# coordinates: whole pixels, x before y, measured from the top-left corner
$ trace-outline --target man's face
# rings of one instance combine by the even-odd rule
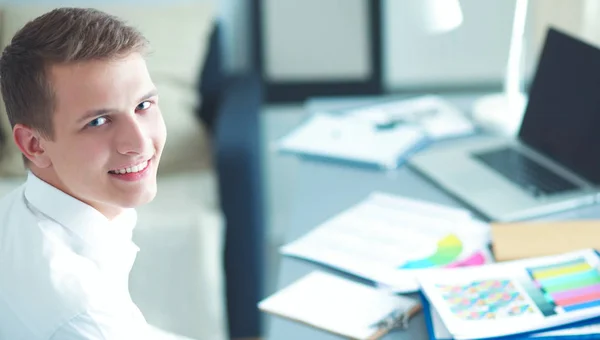
[[[157,92],[141,55],[134,53],[124,58],[110,61],[92,61],[75,64],[54,66],[48,69],[56,102],[53,120],[54,140],[41,139],[40,144],[52,164],[41,171],[48,173],[58,183],[51,183],[63,191],[92,206],[110,218],[119,213],[124,208],[134,207],[151,201],[156,193],[156,179],[157,169],[166,138],[166,129],[158,104]]]

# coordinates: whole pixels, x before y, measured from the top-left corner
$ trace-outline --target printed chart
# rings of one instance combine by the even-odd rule
[[[465,320],[487,320],[504,318],[526,314],[534,313],[534,309],[522,293],[518,291],[510,280],[498,280],[493,279],[489,280],[476,281],[465,285],[436,285],[452,313],[459,318]]]
[[[475,266],[487,263],[490,259],[486,248],[489,241],[489,225],[472,218],[468,212],[380,193],[373,193],[366,199],[324,222],[302,237],[283,246],[280,251],[286,255],[302,258],[335,268],[389,287],[397,292],[413,292],[419,290],[417,275],[435,268]]]
[[[565,334],[590,334],[600,339],[597,327],[600,310],[600,254],[592,248],[579,251],[556,255],[504,262],[453,270],[439,270],[425,272],[419,275],[418,280],[424,296],[438,313],[442,323],[453,337],[464,339],[500,337],[523,332],[542,332],[549,336]],[[593,323],[593,328],[587,328],[587,323]]]
[[[446,266],[456,261],[462,252],[463,248],[461,240],[455,234],[451,234],[441,239],[437,244],[437,248],[436,252],[427,258],[409,261],[398,268],[402,269],[416,269]]]
[[[584,258],[574,260],[546,266],[527,268],[529,278],[528,282],[522,282],[528,293],[534,300],[542,312],[546,315],[568,312],[594,307],[600,306],[600,274],[597,269],[591,266]]]
[[[470,256],[463,259],[459,259],[463,251],[463,245],[460,239],[455,234],[450,234],[437,242],[436,252],[430,256],[426,258],[408,261],[397,268],[400,269],[421,269],[441,267],[452,268],[456,267],[475,266],[485,264],[487,260],[484,253],[480,251],[474,253]]]

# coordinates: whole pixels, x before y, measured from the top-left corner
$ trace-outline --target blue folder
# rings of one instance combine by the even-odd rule
[[[534,334],[549,331],[592,325],[600,323],[600,317],[590,319],[581,321],[576,323],[539,330],[532,332],[516,334],[515,335],[487,338],[484,340],[506,340],[510,339],[549,340],[564,340],[587,339],[600,339],[600,333],[587,334],[583,335],[569,335],[547,336],[533,336]],[[428,300],[420,290],[419,294],[425,319],[426,325],[429,335],[429,340],[455,340],[452,338],[435,338],[435,334],[434,330],[433,321],[431,317],[430,304]]]

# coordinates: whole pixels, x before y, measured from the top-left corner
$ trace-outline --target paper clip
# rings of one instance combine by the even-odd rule
[[[396,309],[387,315],[381,320],[371,325],[371,327],[377,329],[377,332],[371,337],[368,339],[377,339],[394,329],[403,329],[403,330],[408,328],[410,319],[417,313],[421,310],[422,307],[419,303],[408,310],[401,308]]]
[[[390,329],[399,328],[404,329],[408,328],[408,324],[410,317],[406,311],[399,309],[397,309],[389,313],[386,317],[370,326],[379,329],[392,330]]]

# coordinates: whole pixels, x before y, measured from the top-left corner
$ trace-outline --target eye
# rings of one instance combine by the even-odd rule
[[[139,104],[138,105],[136,108],[137,111],[144,111],[150,108],[151,104],[151,102],[149,101],[144,101]]]
[[[109,120],[105,117],[99,117],[97,118],[96,118],[90,122],[88,124],[89,127],[96,127],[101,126],[107,123],[108,121]]]

